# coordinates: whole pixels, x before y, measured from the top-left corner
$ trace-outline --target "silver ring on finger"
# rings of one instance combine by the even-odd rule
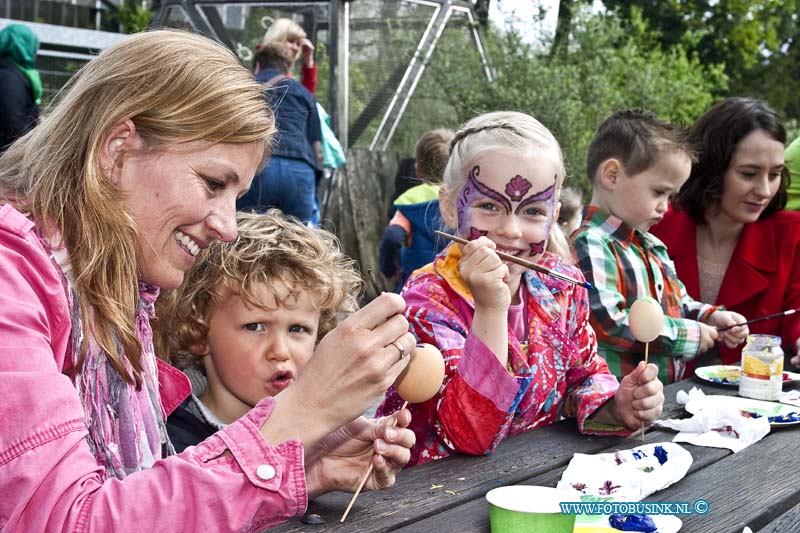
[[[402,345],[396,340],[391,342],[391,344],[397,348],[400,353],[400,360],[402,360],[404,356],[405,358],[406,353]]]

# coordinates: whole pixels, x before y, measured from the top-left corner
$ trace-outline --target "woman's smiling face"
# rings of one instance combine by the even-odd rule
[[[757,221],[781,186],[781,176],[784,166],[784,145],[762,129],[757,129],[745,136],[736,146],[724,176],[724,187],[718,211],[731,221],[738,223],[748,223]]]
[[[212,144],[203,140],[173,145],[161,150],[137,150],[126,153],[112,174],[123,194],[127,212],[135,222],[137,230],[137,259],[140,279],[164,289],[175,288],[180,284],[186,271],[194,264],[197,253],[215,240],[230,241],[236,236],[235,206],[237,198],[247,191],[263,155],[263,143]]]

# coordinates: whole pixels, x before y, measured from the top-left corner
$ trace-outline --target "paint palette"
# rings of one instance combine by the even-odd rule
[[[685,407],[686,411],[692,414],[696,414],[711,402],[727,406],[734,405],[744,417],[757,418],[767,416],[771,426],[775,427],[800,424],[800,407],[772,402],[733,396],[710,395],[698,400],[690,400]]]
[[[719,385],[738,387],[741,374],[741,367],[732,365],[711,365],[695,369],[695,375],[702,380]],[[792,372],[783,371],[783,384],[785,384],[800,380],[800,374]]]

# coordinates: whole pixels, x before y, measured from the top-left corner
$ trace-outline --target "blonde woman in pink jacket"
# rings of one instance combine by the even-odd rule
[[[150,322],[159,290],[176,288],[210,242],[235,238],[235,203],[265,159],[274,130],[273,118],[265,109],[261,88],[227,49],[200,36],[169,30],[135,35],[92,60],[71,81],[39,126],[12,145],[0,160],[0,421],[0,529],[11,531],[109,531],[131,526],[148,531],[258,531],[304,512],[308,499],[328,490],[353,490],[370,460],[376,469],[366,486],[374,490],[392,485],[413,444],[408,411],[396,412],[397,429],[358,417],[392,382],[406,364],[414,341],[402,316],[403,300],[387,294],[353,315],[318,344],[317,354],[294,383],[275,398],[266,398],[237,422],[179,455],[174,453],[165,429],[165,418],[190,392],[189,380],[154,353]]]

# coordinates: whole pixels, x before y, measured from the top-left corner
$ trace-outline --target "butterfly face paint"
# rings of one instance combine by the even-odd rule
[[[468,175],[456,201],[458,232],[461,236],[473,240],[483,235],[489,237],[502,251],[523,257],[537,257],[545,251],[555,213],[557,170],[556,164],[544,154],[522,157],[505,150],[478,158]]]

